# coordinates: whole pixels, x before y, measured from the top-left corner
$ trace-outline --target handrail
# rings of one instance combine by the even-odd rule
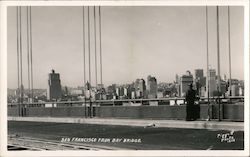
[[[185,100],[185,98],[183,97],[174,97],[170,98],[161,98],[143,99],[120,99],[102,100],[91,100],[92,103],[98,103],[102,104],[107,103],[112,103],[112,104],[116,102],[137,102],[154,101],[166,101],[175,100],[173,101],[180,100]],[[89,100],[85,101],[63,101],[45,102],[35,102],[31,103],[25,102],[27,103],[22,103],[24,105],[37,105],[54,104],[78,104],[89,103]],[[232,96],[228,97],[220,97],[220,99],[225,99],[229,100],[234,99],[244,99],[244,96]],[[8,103],[8,107],[9,105],[12,106],[19,105],[20,103]],[[207,97],[201,97],[200,100],[204,100],[208,99]],[[210,97],[209,99],[213,99],[215,100],[219,98],[217,97]]]

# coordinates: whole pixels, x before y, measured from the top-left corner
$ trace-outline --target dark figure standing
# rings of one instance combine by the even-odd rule
[[[193,86],[191,83],[189,86],[189,90],[187,91],[185,100],[187,104],[186,105],[186,119],[187,121],[196,120],[198,117],[199,119],[199,109],[198,105],[195,105],[195,100],[197,99],[196,96],[196,92],[193,88]]]

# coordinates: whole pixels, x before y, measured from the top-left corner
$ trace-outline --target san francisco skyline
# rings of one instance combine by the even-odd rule
[[[206,44],[205,21],[205,7],[172,7],[154,7],[102,7],[102,24],[103,68],[103,83],[106,85],[114,83],[129,83],[133,81],[137,78],[145,78],[149,75],[153,75],[161,82],[172,82],[175,78],[175,74],[183,75],[188,69],[192,72],[196,69],[203,69],[206,76]],[[82,21],[82,7],[32,7],[32,16],[34,71],[34,88],[47,88],[48,73],[53,69],[57,72],[61,74],[61,80],[63,85],[78,86],[83,84]],[[243,79],[244,64],[243,59],[243,7],[231,7],[231,41],[232,63],[232,78]],[[16,53],[16,7],[8,7],[8,88],[17,88]],[[221,63],[221,75],[225,75],[229,76],[228,71],[227,14],[227,7],[220,7]],[[209,45],[209,57],[211,68],[216,69],[216,24],[215,7],[208,7]],[[23,39],[24,79],[24,86],[27,87],[27,74],[25,62],[26,56],[26,38],[25,34]],[[23,6],[23,35],[25,32],[25,13],[26,9]],[[94,85],[94,66],[92,66],[92,82]],[[95,59],[93,55],[90,59]]]

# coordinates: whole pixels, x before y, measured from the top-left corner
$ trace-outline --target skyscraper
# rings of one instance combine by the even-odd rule
[[[198,81],[201,87],[205,87],[206,85],[206,77],[204,77],[203,70],[204,69],[196,69],[195,72],[195,77],[196,81]]]
[[[147,86],[148,94],[148,98],[156,98],[157,96],[157,82],[156,78],[149,75],[147,78]]]
[[[52,73],[49,74],[49,78],[48,83],[49,87],[48,88],[48,92],[47,99],[50,100],[54,100],[61,99],[62,95],[62,92],[60,79],[60,75],[59,73],[55,73],[55,72],[52,68]]]
[[[217,91],[216,86],[216,70],[214,69],[209,69],[208,81],[209,83],[209,94],[210,96],[214,96],[214,92]]]
[[[134,86],[136,93],[135,91],[136,95],[136,98],[145,98],[146,94],[146,89],[145,80],[143,79],[136,79],[135,84],[134,82]]]
[[[201,95],[201,88],[206,86],[206,79],[203,74],[203,69],[195,69],[195,87],[197,91],[197,93],[200,97]]]
[[[195,79],[198,79],[204,77],[203,73],[203,69],[195,69]]]

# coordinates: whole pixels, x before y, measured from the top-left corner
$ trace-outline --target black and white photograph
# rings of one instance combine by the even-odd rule
[[[245,71],[249,65],[249,55],[245,47],[247,37],[246,30],[246,5],[222,4],[204,5],[143,5],[142,3],[125,5],[109,5],[95,2],[91,3],[72,5],[62,5],[58,4],[49,5],[26,3],[6,5],[6,67],[5,95],[6,123],[6,153],[13,153],[18,156],[25,152],[38,153],[57,151],[63,155],[66,151],[79,152],[76,156],[91,152],[124,151],[122,155],[131,156],[125,151],[134,151],[138,152],[148,150],[166,151],[159,156],[167,156],[169,151],[182,151],[186,156],[185,151],[201,151],[205,153],[197,155],[225,155],[220,153],[234,151],[233,156],[249,154],[249,127],[249,118],[249,103],[249,71]]]

